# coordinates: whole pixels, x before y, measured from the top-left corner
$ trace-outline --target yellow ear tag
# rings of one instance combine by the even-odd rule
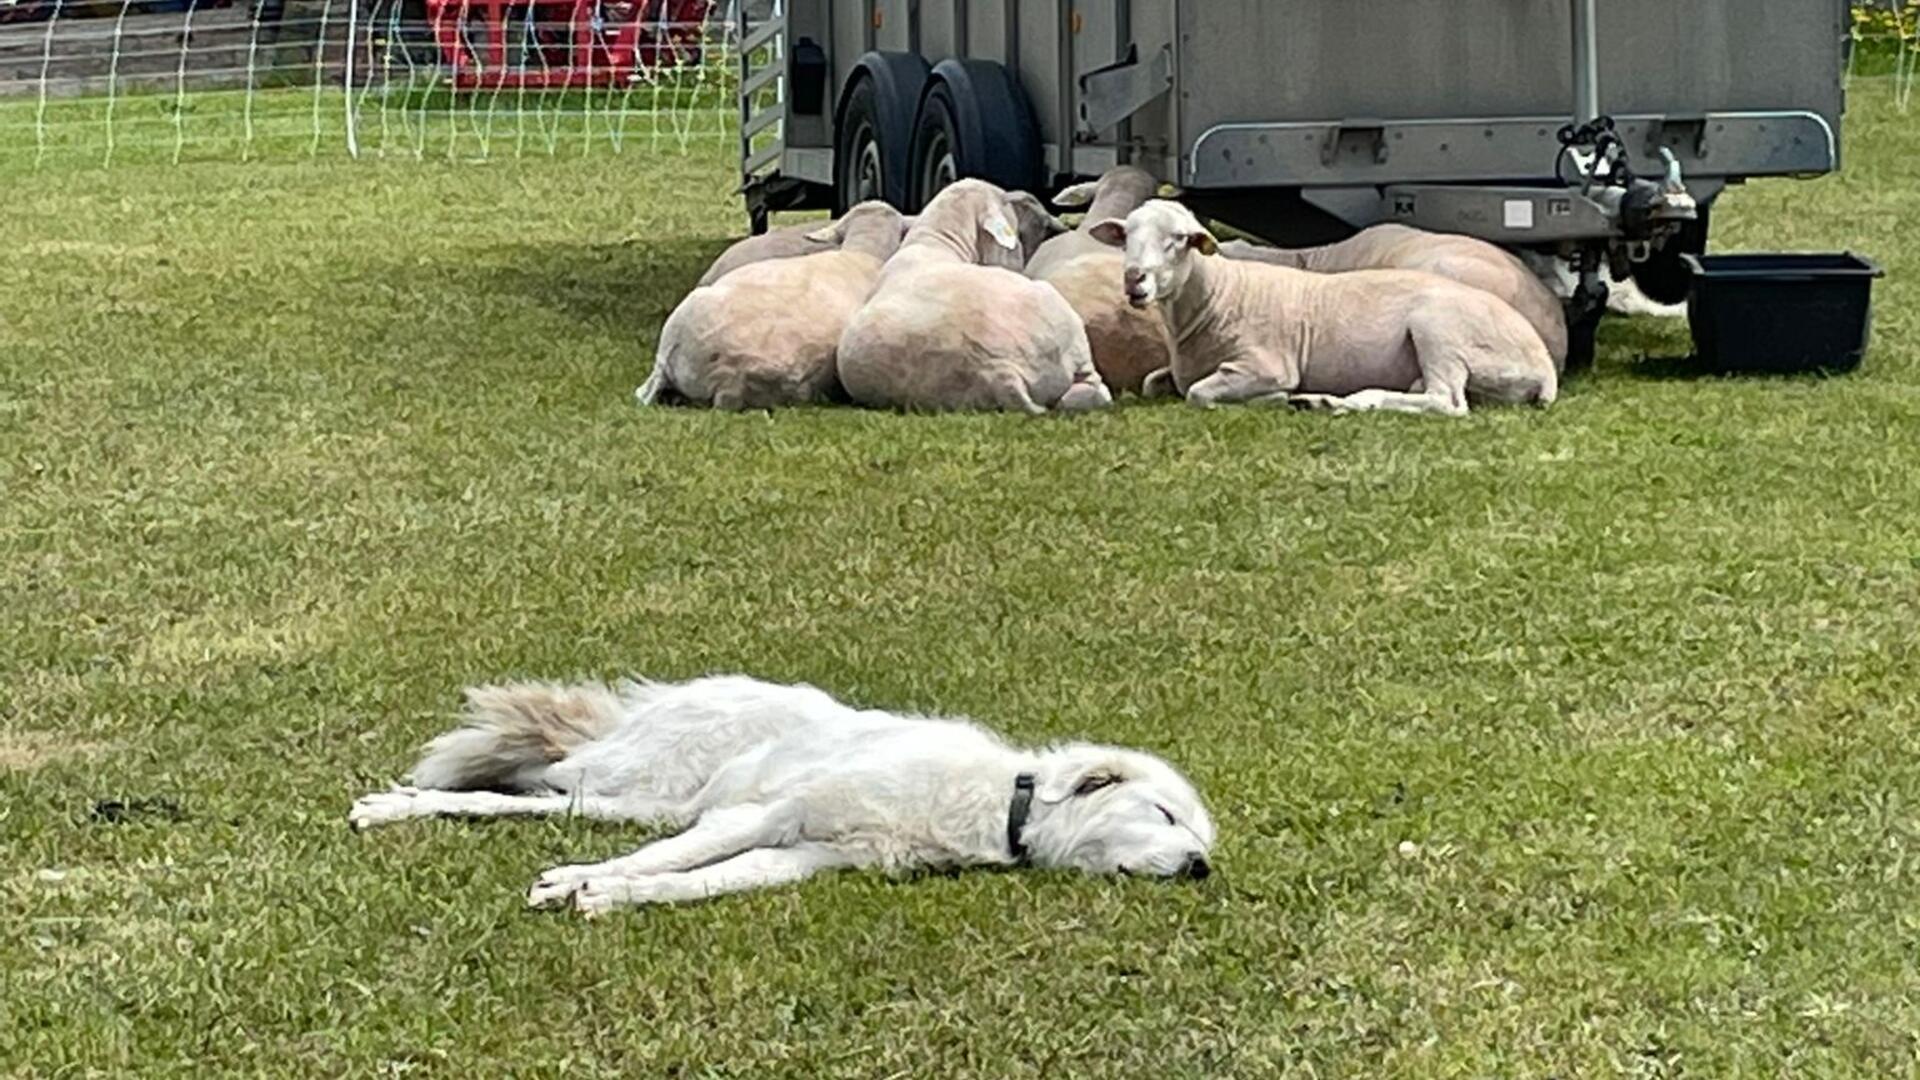
[[[1017,230],[1005,216],[996,212],[988,216],[985,222],[985,228],[993,240],[1005,249],[1014,250],[1019,248],[1020,242]]]

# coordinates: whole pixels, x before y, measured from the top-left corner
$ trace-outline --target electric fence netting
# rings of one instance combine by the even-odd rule
[[[0,158],[11,167],[320,158],[480,160],[621,153],[639,144],[652,151],[732,144],[737,137],[737,9],[709,0],[111,0],[0,0]]]

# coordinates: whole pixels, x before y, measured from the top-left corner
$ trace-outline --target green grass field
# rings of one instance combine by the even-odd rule
[[[541,94],[517,89],[455,94],[442,79],[423,73],[413,80],[355,93],[353,101],[355,148],[364,159],[383,162],[434,161],[473,163],[545,157],[569,160],[626,154],[715,153],[738,148],[737,129],[720,98],[718,83],[689,75],[619,90]],[[147,168],[175,164],[333,162],[349,155],[346,94],[337,88],[280,86],[253,91],[209,90],[180,94],[168,88],[71,98],[0,97],[0,174],[61,175],[85,168]]]
[[[1920,326],[1920,119],[1898,114],[1884,85],[1858,85],[1844,176],[1732,190],[1717,215],[1719,249],[1858,249],[1885,262],[1875,353],[1853,378],[1694,379],[1636,358],[1685,352],[1682,326],[1610,324],[1601,365],[1547,411],[1488,412],[1461,423],[1140,405],[1075,422],[810,411],[742,417],[633,408],[661,319],[741,222],[723,146],[463,164],[303,161],[44,169],[0,169],[0,830],[0,1071],[22,1075],[1237,1076],[1895,1076],[1920,1061]],[[451,716],[462,684],[511,676],[688,676],[720,669],[812,682],[861,703],[974,715],[1025,741],[1088,736],[1163,752],[1201,783],[1222,826],[1217,876],[1199,887],[1042,874],[823,878],[799,888],[593,921],[522,910],[522,891],[542,867],[628,850],[643,832],[578,822],[431,823],[354,837],[343,818],[352,797],[393,780]]]

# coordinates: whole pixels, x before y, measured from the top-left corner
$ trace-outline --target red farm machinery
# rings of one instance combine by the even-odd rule
[[[701,65],[713,0],[426,0],[427,15],[442,62],[458,89],[562,89],[624,86],[644,81],[661,72]]]

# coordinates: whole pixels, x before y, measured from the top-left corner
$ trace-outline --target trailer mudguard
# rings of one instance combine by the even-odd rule
[[[835,203],[840,213],[850,208],[843,181],[851,164],[843,160],[851,148],[847,144],[849,111],[864,84],[870,87],[875,133],[884,168],[886,201],[898,208],[906,208],[910,199],[909,180],[913,133],[917,107],[932,73],[926,58],[914,53],[874,51],[862,55],[850,73],[835,109],[836,190]]]
[[[1041,195],[1045,182],[1039,131],[1029,99],[1015,74],[999,62],[975,59],[947,59],[935,66],[920,104],[922,118],[916,121],[916,138],[925,118],[929,100],[939,86],[947,87],[946,99],[952,107],[961,176],[986,179],[1006,189],[1031,191]]]

